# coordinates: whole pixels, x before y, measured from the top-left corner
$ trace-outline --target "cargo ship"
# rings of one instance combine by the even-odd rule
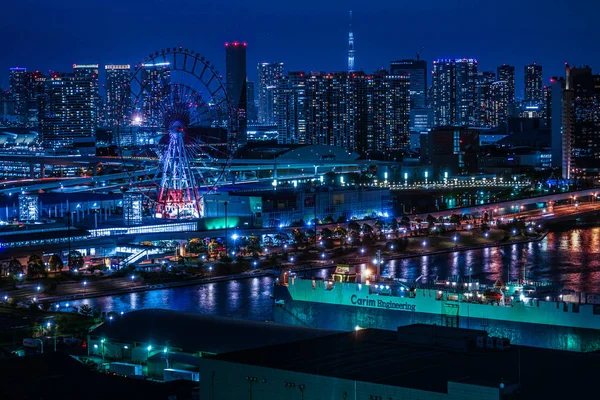
[[[564,291],[554,285],[523,280],[515,282],[496,282],[486,285],[470,279],[436,280],[432,283],[406,282],[396,279],[383,278],[372,273],[369,268],[361,270],[347,265],[338,265],[330,279],[302,278],[289,271],[283,272],[276,280],[273,296],[274,301],[273,314],[274,322],[335,330],[349,330],[367,328],[394,330],[399,326],[419,323],[485,330],[490,336],[509,339],[511,343],[528,346],[583,352],[600,350],[600,303],[597,296]]]

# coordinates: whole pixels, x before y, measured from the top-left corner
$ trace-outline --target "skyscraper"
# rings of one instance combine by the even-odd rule
[[[550,81],[551,94],[549,97],[551,102],[550,119],[551,138],[552,166],[556,168],[561,168],[563,164],[563,99],[565,87],[565,82],[564,78],[559,78],[553,77]],[[566,175],[566,167],[563,171],[563,177]]]
[[[593,75],[591,68],[587,66],[579,67],[571,67],[566,63],[565,88],[563,98],[563,177],[567,179],[587,179],[600,177],[598,166],[600,155],[600,110],[598,106],[600,102],[600,75]]]
[[[339,146],[364,155],[371,152],[381,152],[386,156],[409,147],[410,100],[408,76],[391,75],[386,71],[378,71],[370,76],[361,72],[349,74],[345,72],[335,73],[316,72],[305,74],[301,72],[291,73],[277,81],[278,143],[293,144],[317,144]]]
[[[73,73],[54,73],[45,79],[44,86],[44,93],[40,98],[40,133],[45,149],[60,149],[72,146],[74,141],[82,139],[93,140],[96,128],[95,122],[96,108],[92,101],[92,85],[90,80],[84,76],[77,76]]]
[[[477,98],[476,83],[478,63],[476,59],[441,59],[433,62],[433,105],[436,125],[477,125],[479,118],[479,114],[477,104]]]
[[[257,122],[257,108],[255,98],[255,86],[254,81],[246,80],[247,106],[247,120],[253,122]]]
[[[496,81],[496,76],[494,72],[480,71],[477,74],[476,86],[477,98],[477,105],[479,116],[478,125],[485,127],[492,127],[492,92],[491,87],[492,83]]]
[[[351,22],[352,22],[352,11],[350,11],[349,37],[348,38],[348,72],[351,72],[350,73],[355,71],[355,56],[354,41]]]
[[[543,87],[542,82],[542,66],[540,66],[535,63],[525,66],[524,71],[524,79],[525,87],[524,100],[528,103],[537,105],[541,105],[543,101],[543,96],[542,91]]]
[[[27,102],[26,79],[27,72],[26,68],[14,67],[16,68],[10,68],[9,83],[9,89],[14,101],[14,112],[17,117],[18,122],[24,124],[27,111]]]
[[[275,62],[273,63],[259,63],[257,66],[258,92],[258,120],[260,124],[271,125],[277,123],[275,102],[276,98],[276,81],[282,77],[284,73],[284,64]]]
[[[163,124],[161,109],[161,105],[165,94],[165,90],[169,87],[171,80],[170,62],[157,62],[155,63],[146,63],[142,65],[143,68],[140,75],[142,80],[141,85],[144,89],[141,94],[141,104],[133,104],[134,110],[131,110],[136,114],[136,118],[141,119],[141,124],[148,127],[161,127]]]
[[[409,76],[410,84],[410,89],[411,109],[418,109],[426,107],[426,94],[428,85],[427,78],[427,62],[424,60],[420,60],[404,59],[406,60],[392,61],[390,65],[390,75],[404,75]]]
[[[278,134],[278,143],[285,144],[304,144],[308,143],[306,131],[306,109],[307,105],[306,90],[306,84],[307,76],[302,72],[290,72],[287,76],[283,76],[276,81],[276,111]]]
[[[515,67],[507,64],[503,64],[497,68],[497,81],[505,81],[507,84],[508,103],[515,103]]]
[[[226,54],[226,84],[227,94],[236,113],[237,127],[237,143],[243,146],[246,142],[247,114],[246,71],[246,43],[234,42],[225,44]]]
[[[99,93],[98,64],[88,64],[84,65],[80,64],[73,64],[73,70],[75,77],[80,79],[80,82],[88,82],[89,86],[90,106],[93,107],[93,122],[95,127],[98,127],[99,113],[102,109],[101,99]]]
[[[132,101],[130,91],[129,84],[131,77],[131,69],[130,65],[105,65],[106,79],[106,91],[105,95],[106,101],[106,116],[105,120],[108,126],[112,126],[129,119],[131,111],[131,105]]]

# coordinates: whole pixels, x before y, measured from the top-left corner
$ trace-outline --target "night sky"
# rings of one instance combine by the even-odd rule
[[[600,73],[600,54],[598,50],[600,2],[588,0],[518,0],[492,1],[460,0],[400,1],[396,0],[362,1],[320,1],[168,0],[103,0],[99,1],[61,0],[54,2],[34,0],[5,1],[1,5],[0,87],[8,88],[8,67],[20,66],[33,70],[72,71],[72,63],[137,63],[150,53],[161,48],[181,46],[193,49],[212,61],[224,76],[224,42],[245,40],[248,44],[248,76],[255,80],[256,63],[266,61],[283,61],[287,70],[333,71],[346,69],[348,12],[352,8],[357,68],[369,72],[382,67],[389,68],[389,60],[413,57],[421,47],[425,47],[421,57],[429,62],[436,58],[473,57],[479,59],[479,70],[494,70],[504,62],[516,66],[517,97],[522,95],[524,65],[535,61],[544,67],[544,84],[553,76],[564,76],[564,61],[574,65],[587,64]]]

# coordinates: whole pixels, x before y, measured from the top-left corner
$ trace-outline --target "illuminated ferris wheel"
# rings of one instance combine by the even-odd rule
[[[210,63],[197,53],[180,47],[164,49],[151,54],[135,66],[129,85],[129,95],[123,103],[123,117],[119,124],[119,144],[121,156],[129,177],[129,190],[142,193],[146,207],[158,218],[198,218],[204,216],[204,197],[215,191],[219,183],[223,179],[230,162],[236,135],[237,124],[221,77]]]

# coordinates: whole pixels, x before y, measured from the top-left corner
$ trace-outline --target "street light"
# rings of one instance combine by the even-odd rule
[[[134,274],[133,276],[132,274],[130,278],[131,280],[132,286],[133,286],[135,278]]]
[[[85,281],[83,282],[84,290],[84,295],[86,293],[87,281]]]
[[[54,328],[53,332],[54,346],[54,352],[56,352],[56,331]],[[52,327],[52,325],[50,321],[48,321],[46,325],[48,332],[49,335]]]
[[[105,359],[105,339],[101,339],[102,349],[102,362],[104,365]]]

